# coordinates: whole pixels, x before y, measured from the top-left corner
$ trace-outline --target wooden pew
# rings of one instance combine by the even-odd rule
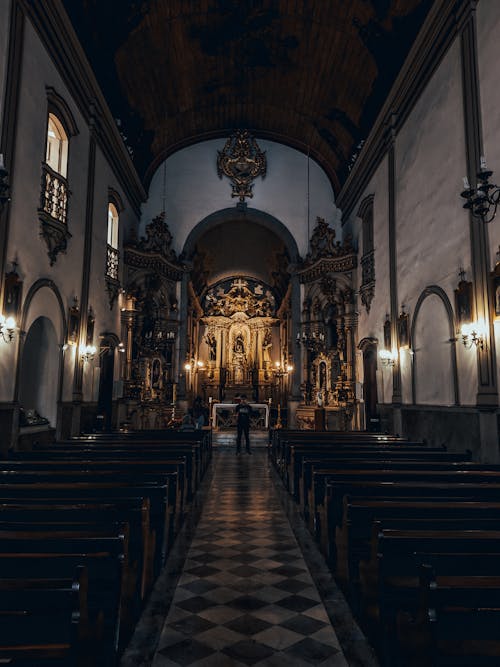
[[[78,565],[72,578],[0,578],[0,661],[12,665],[29,664],[41,667],[45,664],[80,667],[91,664],[84,657],[86,650],[84,644],[88,630],[88,614],[87,605],[88,585],[86,568]]]
[[[74,532],[73,534],[50,533],[10,532],[4,531],[0,536],[0,570],[3,579],[24,577],[29,572],[38,578],[57,578],[66,577],[80,565],[85,565],[88,573],[88,621],[89,633],[88,642],[94,643],[98,653],[95,664],[108,666],[114,664],[119,648],[124,645],[129,637],[130,629],[121,627],[122,596],[124,589],[124,569],[126,554],[124,535],[107,536]]]
[[[349,596],[355,607],[359,591],[359,562],[370,558],[371,540],[375,525],[379,528],[402,526],[416,527],[418,521],[421,525],[435,521],[446,522],[447,528],[458,523],[466,521],[500,521],[500,503],[476,502],[459,500],[452,502],[446,499],[436,498],[429,500],[417,498],[413,501],[395,498],[390,500],[374,500],[370,498],[358,498],[344,497],[344,509],[341,526],[337,528],[335,540],[337,557],[335,575],[343,589],[349,591]]]
[[[381,632],[383,651],[387,664],[393,665],[398,612],[416,613],[419,603],[419,583],[420,567],[431,554],[441,555],[441,566],[444,567],[443,554],[448,554],[448,560],[452,561],[455,554],[475,554],[479,555],[496,554],[500,559],[500,531],[493,529],[499,527],[496,520],[489,530],[471,529],[457,530],[441,528],[434,530],[404,530],[382,529],[377,535],[377,562],[360,563],[360,577],[362,592],[364,619],[368,626],[378,621],[378,628],[377,632]],[[449,568],[441,573],[444,577],[449,572]]]

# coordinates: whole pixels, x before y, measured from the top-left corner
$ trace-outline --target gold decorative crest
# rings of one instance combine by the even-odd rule
[[[265,178],[267,166],[265,152],[261,151],[254,137],[246,130],[237,130],[227,141],[222,151],[218,151],[217,168],[219,177],[226,176],[232,181],[232,197],[239,197],[240,202],[244,202],[245,197],[252,198],[253,180],[260,175]]]

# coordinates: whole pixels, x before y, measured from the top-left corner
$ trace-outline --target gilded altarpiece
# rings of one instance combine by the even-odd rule
[[[355,397],[356,374],[355,361],[355,338],[357,323],[354,292],[352,285],[352,274],[357,265],[357,258],[349,236],[342,243],[335,240],[335,230],[319,217],[310,241],[310,250],[303,264],[298,269],[299,280],[303,286],[301,329],[297,336],[297,345],[301,348],[302,366],[301,402],[296,413],[297,428],[314,429],[317,425],[317,409],[325,410],[324,422],[328,430],[350,430],[358,426],[359,411]]]
[[[202,387],[205,394],[219,400],[231,400],[238,393],[245,393],[253,400],[264,400],[272,393],[272,360],[279,355],[279,320],[276,316],[276,297],[269,286],[253,278],[239,276],[218,282],[207,290],[201,301],[203,315],[201,319],[199,356],[203,360]]]
[[[139,239],[131,239],[124,249],[126,277],[122,311],[122,340],[127,341],[124,374],[124,402],[126,410],[125,419],[134,429],[166,427],[171,416],[171,405],[176,393],[176,379],[178,374],[176,349],[179,326],[177,284],[182,278],[184,269],[172,248],[172,238],[163,213],[151,221],[146,227],[144,236]]]

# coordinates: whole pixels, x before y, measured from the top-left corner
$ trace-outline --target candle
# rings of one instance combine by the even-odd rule
[[[0,153],[0,169],[4,169],[5,168],[4,159],[4,155]]]
[[[480,159],[480,167],[481,171],[486,170],[487,168],[485,156],[481,156]]]
[[[470,185],[467,177],[464,177],[463,180],[463,184],[464,190],[468,190],[470,189]]]
[[[173,385],[172,400],[172,402],[174,403],[176,402],[177,392],[177,388],[175,382]]]

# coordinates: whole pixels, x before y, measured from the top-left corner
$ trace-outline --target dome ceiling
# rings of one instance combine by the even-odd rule
[[[235,128],[249,128],[256,136],[282,142],[308,153],[324,167],[338,193],[361,142],[365,139],[433,0],[180,0],[130,0],[117,3],[94,0],[63,0],[115,117],[120,119],[121,129],[132,152],[139,173],[147,179],[160,160],[177,149],[203,139],[229,135]]]

